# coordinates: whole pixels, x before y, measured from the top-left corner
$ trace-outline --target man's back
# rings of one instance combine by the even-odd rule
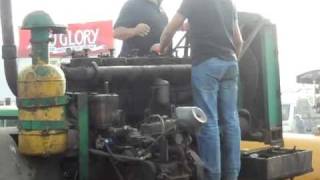
[[[237,180],[240,169],[240,129],[237,106],[237,94],[238,64],[236,60],[236,54],[239,54],[243,42],[237,20],[236,12],[230,0],[183,0],[182,5],[171,21],[166,27],[161,37],[160,44],[160,52],[164,54],[178,28],[184,23],[185,19],[189,20],[190,27],[193,64],[192,68],[191,81],[193,93],[193,101],[195,105],[203,110],[207,116],[208,120],[201,128],[197,135],[198,152],[206,167],[206,178],[211,180],[220,179]]]
[[[188,18],[190,26],[191,43],[192,49],[192,56],[194,60],[194,64],[198,64],[207,59],[213,57],[218,57],[224,59],[226,59],[234,56],[235,52],[235,49],[232,37],[233,37],[234,26],[237,16],[233,5],[230,0],[185,0],[179,10],[179,12],[187,18]]]

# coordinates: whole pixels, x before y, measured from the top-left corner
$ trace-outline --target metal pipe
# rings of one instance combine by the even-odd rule
[[[110,158],[114,158],[118,160],[127,161],[145,162],[145,160],[133,157],[125,156],[124,155],[112,154],[102,151],[93,149],[91,149],[88,151],[92,154],[96,155]]]
[[[84,81],[88,81],[93,80],[97,73],[94,67],[71,67],[61,66],[61,68],[63,71],[67,79],[67,80]]]
[[[104,80],[110,80],[113,78],[120,78],[135,79],[140,77],[144,77],[161,78],[167,80],[174,79],[178,79],[186,77],[190,78],[191,69],[191,65],[148,65],[146,66],[111,66],[99,67],[98,70],[98,77],[102,78]]]
[[[130,80],[135,80],[139,79],[139,80],[148,78],[151,79],[160,78],[165,80],[178,82],[179,81],[190,81],[191,73],[191,65],[182,65],[154,65],[132,66],[99,66],[99,67],[95,65],[90,67],[64,67],[62,68],[65,73],[67,79],[70,80],[82,80],[82,81],[98,79],[104,81],[110,81],[115,78],[122,78]]]
[[[17,74],[16,53],[16,47],[14,43],[14,35],[13,30],[12,15],[11,0],[1,0],[0,3],[1,22],[2,30],[3,45],[2,48],[2,57],[4,60],[4,65],[5,73],[8,85],[14,95],[17,96]]]

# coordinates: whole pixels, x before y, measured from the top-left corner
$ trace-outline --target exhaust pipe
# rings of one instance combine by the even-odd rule
[[[2,47],[2,57],[4,60],[4,66],[7,83],[8,83],[9,87],[14,95],[17,96],[17,74],[16,51],[16,47],[14,43],[14,35],[13,30],[12,15],[11,0],[0,0],[1,23],[2,29],[3,46]]]

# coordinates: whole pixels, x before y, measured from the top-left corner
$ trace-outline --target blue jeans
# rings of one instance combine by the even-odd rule
[[[195,105],[201,108],[206,114],[208,119],[207,123],[203,125],[197,137],[199,155],[206,165],[207,180],[218,180],[222,179],[227,180],[237,180],[240,169],[240,143],[241,139],[238,113],[237,106],[237,95],[238,91],[237,82],[239,73],[237,61],[232,59],[227,61],[216,58],[211,58],[200,64],[192,67],[192,80],[193,96]]]

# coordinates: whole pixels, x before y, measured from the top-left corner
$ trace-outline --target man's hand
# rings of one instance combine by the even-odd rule
[[[114,38],[122,40],[126,40],[137,36],[143,37],[147,36],[150,32],[151,28],[147,24],[141,23],[135,27],[131,28],[123,27],[118,27],[114,29]]]
[[[160,43],[156,43],[158,44],[153,44],[155,45],[151,46],[150,51],[153,52],[157,53],[159,56],[160,52]]]
[[[157,54],[164,56],[164,55],[168,55],[169,51],[169,46],[165,47],[161,47],[161,43],[159,46],[159,53]]]
[[[190,26],[189,22],[185,22],[180,28],[181,31],[189,31],[190,30]]]
[[[138,24],[134,29],[135,35],[138,36],[144,37],[148,35],[149,34],[151,29],[149,25],[142,23]]]

